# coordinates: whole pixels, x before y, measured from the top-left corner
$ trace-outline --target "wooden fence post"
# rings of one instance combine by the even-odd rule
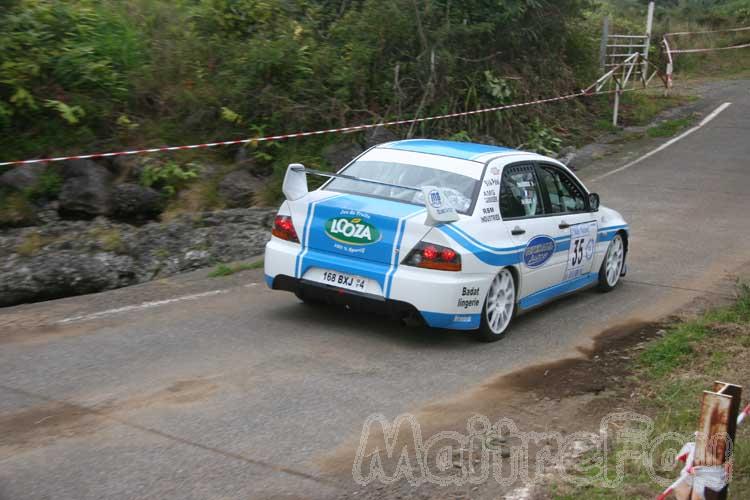
[[[602,37],[600,47],[600,69],[602,73],[606,72],[607,52],[607,48],[609,37],[609,16],[604,16],[603,20]]]
[[[736,433],[737,418],[739,414],[742,390],[740,386],[716,381],[713,386],[713,391],[704,391],[702,400],[700,417],[693,466],[724,466],[727,459],[731,460]],[[707,500],[726,500],[729,486],[728,484],[720,491],[714,491],[707,488],[704,495]],[[694,491],[691,495],[691,499],[695,500],[699,499],[698,493]]]

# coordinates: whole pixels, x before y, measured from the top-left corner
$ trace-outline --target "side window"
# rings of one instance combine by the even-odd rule
[[[560,213],[586,211],[585,195],[569,176],[557,168],[542,164],[538,170],[541,183],[547,192],[551,213]]]
[[[538,184],[533,166],[529,164],[509,166],[504,169],[501,181],[500,196],[500,210],[502,217],[506,219],[539,215],[544,213]]]

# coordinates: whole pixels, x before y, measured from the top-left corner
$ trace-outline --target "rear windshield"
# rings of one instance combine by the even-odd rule
[[[479,181],[460,174],[426,167],[390,162],[372,161],[362,160],[354,163],[341,172],[351,176],[393,184],[418,188],[425,186],[435,186],[443,189],[449,201],[458,212],[467,214],[472,206],[473,199],[479,185]],[[420,205],[424,204],[423,193],[410,190],[339,178],[335,178],[324,187],[333,191],[371,196]]]

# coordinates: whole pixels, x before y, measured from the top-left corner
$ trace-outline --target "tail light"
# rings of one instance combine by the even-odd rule
[[[290,216],[277,215],[274,220],[274,224],[272,232],[272,235],[284,240],[298,243],[299,241],[298,237],[291,218]]]
[[[451,248],[431,243],[420,242],[409,254],[403,262],[403,264],[422,268],[449,271],[461,271],[461,258],[459,254]]]

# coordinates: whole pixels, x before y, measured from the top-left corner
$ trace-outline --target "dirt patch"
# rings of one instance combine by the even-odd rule
[[[161,390],[142,396],[133,397],[120,401],[112,402],[92,407],[62,402],[50,402],[14,413],[0,415],[0,456],[5,452],[11,453],[20,449],[44,446],[56,440],[75,437],[95,433],[106,423],[127,423],[116,416],[121,412],[137,410],[156,405],[188,405],[208,398],[218,389],[218,385],[203,379],[179,380]]]
[[[627,377],[632,359],[647,341],[664,334],[665,323],[634,321],[610,328],[598,335],[590,349],[580,349],[582,356],[534,366],[492,379],[475,390],[452,399],[428,405],[413,414],[419,427],[419,438],[424,443],[438,432],[451,431],[467,435],[467,422],[474,416],[484,416],[493,424],[503,417],[512,420],[521,432],[560,432],[563,436],[582,430],[598,430],[601,416],[625,405],[631,388]],[[360,441],[358,437],[318,462],[322,470],[345,484],[351,484],[352,490],[345,497],[356,491],[359,498],[396,498],[412,496],[418,498],[451,498],[494,499],[524,485],[522,480],[502,487],[490,477],[486,483],[455,486],[440,486],[428,483],[415,487],[403,479],[390,484],[375,482],[366,487],[357,486],[352,479],[352,469]],[[386,449],[386,436],[379,428],[369,434],[364,451],[365,469],[370,470],[373,458],[378,454],[385,471],[395,472],[401,452],[406,449],[409,457],[416,457],[414,428],[401,424],[391,444],[396,451],[390,459],[381,451]],[[528,444],[529,469],[536,470],[535,454],[550,443],[542,441]],[[499,454],[506,470],[511,468],[509,453]],[[415,478],[420,473],[413,460],[410,464]],[[455,467],[461,468],[463,457],[458,457]],[[521,492],[519,498],[527,498],[527,493]]]
[[[635,321],[607,329],[596,337],[592,349],[579,349],[585,357],[562,360],[558,362],[534,366],[501,377],[494,382],[488,384],[487,389],[513,387],[515,392],[532,393],[538,397],[558,400],[565,398],[589,393],[598,394],[617,384],[628,372],[628,363],[631,358],[629,351],[639,349],[642,344],[660,335],[664,330],[664,324]]]
[[[19,412],[0,416],[0,450],[8,448],[13,449],[42,445],[60,438],[72,437],[95,432],[99,427],[101,421],[87,409],[79,406],[60,402],[61,403],[49,403]]]
[[[71,337],[75,337],[94,333],[112,324],[100,321],[95,323],[67,325],[55,324],[14,326],[7,329],[0,334],[0,345],[19,343],[17,344],[33,345],[42,344],[54,340]]]
[[[154,405],[184,405],[194,403],[205,399],[209,397],[218,389],[218,385],[207,380],[203,379],[191,379],[177,381],[164,389],[142,396],[131,397],[109,409],[109,413],[123,411],[138,409]]]

